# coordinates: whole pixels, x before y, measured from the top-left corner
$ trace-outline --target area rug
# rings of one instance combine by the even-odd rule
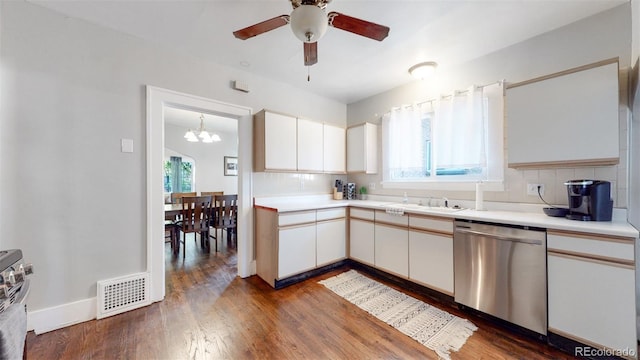
[[[364,276],[353,269],[346,272],[319,282],[335,293],[427,347],[437,353],[440,358],[449,359],[450,351],[458,351],[477,328],[474,324],[467,320],[457,317]]]

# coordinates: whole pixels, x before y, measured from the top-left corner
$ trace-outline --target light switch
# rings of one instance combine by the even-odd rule
[[[126,153],[133,153],[133,139],[123,139],[125,138],[121,139],[121,152]]]

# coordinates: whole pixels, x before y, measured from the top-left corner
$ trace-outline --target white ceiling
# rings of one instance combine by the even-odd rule
[[[303,45],[291,32],[288,25],[244,41],[235,38],[231,32],[264,20],[292,12],[289,0],[222,0],[192,1],[184,0],[164,1],[78,0],[74,1],[26,0],[74,18],[79,18],[215,62],[290,84],[347,104],[413,81],[406,70],[413,64],[424,61],[437,61],[441,69],[459,64],[624,3],[630,0],[417,0],[410,1],[390,0],[333,0],[326,9],[391,27],[388,38],[379,42],[330,27],[325,35],[318,43],[318,63],[309,68],[312,81],[307,82],[307,69],[303,64]],[[248,75],[245,80],[252,86]]]

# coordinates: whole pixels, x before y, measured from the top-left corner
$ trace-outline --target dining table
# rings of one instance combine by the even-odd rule
[[[165,203],[164,206],[165,219],[174,219],[180,215],[182,211],[182,204],[180,203]]]

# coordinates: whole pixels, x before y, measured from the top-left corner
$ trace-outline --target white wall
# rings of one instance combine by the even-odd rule
[[[346,105],[264,78],[204,61],[101,27],[63,16],[29,3],[2,1],[0,5],[0,61],[2,82],[0,86],[0,182],[0,226],[2,233],[0,248],[22,248],[27,261],[33,262],[36,272],[32,277],[32,290],[28,302],[30,312],[96,297],[96,281],[144,271],[146,266],[145,85],[151,85],[252,108],[256,111],[267,108],[341,125],[346,124]],[[229,86],[233,79],[250,83],[251,93],[234,91]],[[120,153],[120,138],[134,139],[134,153]]]
[[[194,191],[223,191],[227,194],[238,194],[238,176],[224,176],[224,156],[228,156],[237,157],[238,151],[238,133],[225,133],[217,132],[221,137],[222,141],[213,143],[191,142],[186,141],[183,136],[187,129],[173,124],[165,124],[165,157],[168,150],[190,157],[195,161],[195,186]]]
[[[414,82],[352,104],[348,104],[348,125],[354,125],[365,121],[380,123],[380,116],[395,106],[435,98],[441,93],[449,93],[454,90],[467,88],[471,84],[486,85],[503,79],[509,82],[517,82],[614,57],[620,57],[621,79],[626,87],[626,75],[630,65],[631,20],[629,4],[625,4],[608,11],[492,53],[456,67],[439,64],[436,79]],[[506,170],[506,192],[485,192],[485,200],[493,201],[540,203],[537,197],[526,195],[526,183],[545,183],[545,200],[561,205],[567,202],[566,189],[562,183],[571,178],[596,178],[613,181],[615,207],[627,207],[627,140],[628,111],[625,92],[621,97],[624,103],[621,109],[620,123],[621,127],[621,161],[619,165],[607,167],[530,170],[525,171],[510,169]],[[399,196],[404,190],[381,189],[382,174],[349,176],[349,180],[361,184],[378,183],[372,194]],[[409,196],[446,196],[451,199],[470,200],[475,196],[471,191],[408,191]],[[570,147],[570,137],[566,144]]]

